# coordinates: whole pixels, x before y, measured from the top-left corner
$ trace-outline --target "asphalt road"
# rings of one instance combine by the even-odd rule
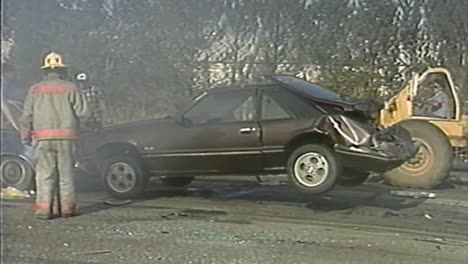
[[[317,263],[321,264],[334,263],[457,263],[468,264],[468,184],[458,182],[446,185],[434,191],[438,196],[433,199],[398,197],[389,194],[390,188],[376,182],[353,188],[337,188],[326,195],[316,196],[305,195],[287,186],[261,186],[253,182],[223,182],[202,180],[180,189],[168,188],[159,184],[152,186],[142,198],[124,206],[111,206],[103,202],[109,197],[94,183],[81,180],[80,193],[80,215],[70,219],[57,219],[49,221],[39,221],[32,218],[30,205],[33,201],[3,201],[2,256],[3,263],[77,263],[142,263]]]

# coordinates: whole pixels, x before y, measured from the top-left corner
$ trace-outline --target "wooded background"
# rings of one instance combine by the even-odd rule
[[[12,49],[4,58],[16,67],[20,76],[17,86],[26,88],[42,76],[39,68],[43,56],[49,51],[57,51],[63,54],[74,73],[81,71],[89,72],[94,83],[102,89],[114,121],[121,122],[170,114],[177,110],[190,98],[202,90],[233,83],[256,82],[262,74],[275,72],[299,75],[348,95],[378,97],[394,93],[415,66],[444,66],[453,73],[457,84],[463,91],[467,90],[468,3],[464,0],[101,0],[2,0],[2,42],[10,44]]]

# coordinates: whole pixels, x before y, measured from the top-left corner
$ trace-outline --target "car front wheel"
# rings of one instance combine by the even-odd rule
[[[287,164],[287,169],[290,181],[293,185],[304,193],[313,194],[318,194],[323,193],[331,189],[335,185],[341,170],[339,162],[334,152],[329,147],[322,145],[309,144],[298,148],[290,154]]]
[[[108,193],[117,198],[133,198],[142,194],[148,182],[148,178],[138,159],[130,156],[117,156],[111,158],[106,161],[102,171],[104,180],[104,185]]]

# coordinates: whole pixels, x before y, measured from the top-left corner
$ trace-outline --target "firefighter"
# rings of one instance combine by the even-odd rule
[[[90,82],[86,73],[81,73],[76,76],[77,83],[85,97],[88,103],[89,108],[92,116],[88,120],[87,125],[86,123],[87,128],[94,129],[98,129],[102,128],[104,120],[103,119],[105,111],[105,106],[102,97],[102,92],[95,87]]]
[[[20,119],[21,135],[23,144],[30,145],[33,139],[35,140],[36,172],[36,201],[34,207],[34,213],[38,219],[50,219],[55,216],[70,217],[75,214],[76,203],[73,170],[75,161],[74,157],[76,150],[76,141],[79,135],[80,119],[86,120],[90,115],[86,101],[75,84],[66,80],[67,76],[67,67],[63,62],[61,55],[53,52],[45,56],[42,68],[44,72],[44,79],[29,89],[25,101],[23,113]]]

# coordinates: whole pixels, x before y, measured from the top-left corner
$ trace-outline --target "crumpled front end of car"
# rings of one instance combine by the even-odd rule
[[[344,167],[356,168],[363,171],[384,172],[395,168],[401,165],[413,157],[418,152],[418,145],[413,141],[409,132],[402,127],[398,125],[383,129],[370,125],[363,124],[345,116],[341,115],[328,115],[319,120],[317,124],[318,131],[327,135],[333,140],[335,151],[340,154],[342,163]]]

